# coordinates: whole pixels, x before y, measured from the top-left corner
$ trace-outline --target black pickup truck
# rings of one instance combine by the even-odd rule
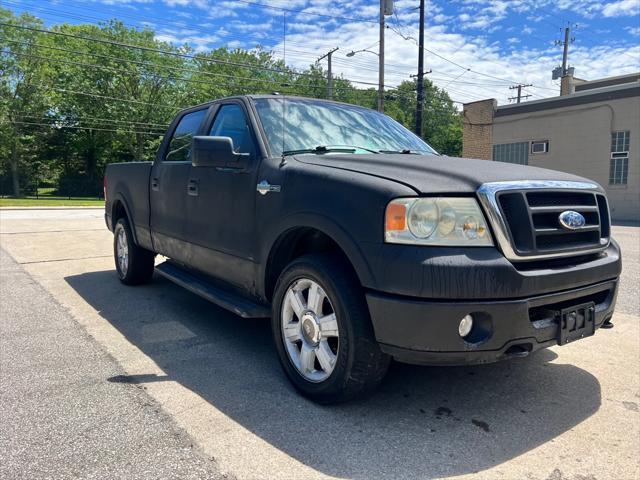
[[[621,267],[620,249],[611,236],[608,203],[602,188],[590,180],[559,172],[511,164],[445,157],[392,119],[372,110],[342,103],[277,95],[231,97],[184,110],[173,121],[153,162],[108,165],[105,178],[106,224],[113,231],[116,269],[122,283],[133,285],[150,281],[154,271],[242,317],[271,317],[273,338],[284,371],[298,390],[315,401],[326,403],[342,401],[373,389],[385,375],[390,360],[429,365],[456,365],[486,363],[526,355],[541,348],[573,342],[611,325]],[[155,266],[157,254],[167,259]]]

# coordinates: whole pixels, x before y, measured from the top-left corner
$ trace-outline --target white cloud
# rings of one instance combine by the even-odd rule
[[[606,5],[602,8],[602,12],[605,17],[614,17],[630,15],[638,15],[640,12],[640,0],[621,0]]]
[[[512,92],[507,88],[516,82],[531,83],[535,86],[528,89],[534,99],[558,95],[559,88],[551,79],[551,71],[561,60],[561,49],[547,45],[537,48],[525,44],[522,37],[513,36],[506,41],[512,45],[520,41],[519,48],[507,48],[478,36],[470,35],[464,30],[459,33],[453,32],[450,25],[436,25],[426,27],[427,48],[441,57],[425,51],[425,67],[434,71],[427,76],[437,85],[446,89],[454,100],[464,102],[494,97],[503,105]],[[298,68],[305,68],[322,53],[337,45],[342,48],[334,54],[333,70],[335,74],[354,80],[376,84],[377,80],[377,58],[373,55],[365,53],[349,58],[344,55],[352,49],[356,50],[374,46],[378,38],[377,25],[365,26],[350,21],[328,29],[324,24],[306,22],[287,32],[287,63]],[[570,64],[575,67],[577,76],[593,79],[637,71],[640,46],[606,45],[590,47],[574,44],[570,52]],[[394,86],[416,73],[417,46],[414,42],[405,40],[387,29],[386,44],[386,64],[385,85]],[[417,39],[417,31],[405,23],[403,34]],[[282,57],[282,42],[273,48],[278,56]],[[300,50],[317,53],[316,57],[299,53]],[[371,85],[355,83],[359,88],[375,88]],[[529,26],[521,30],[524,35],[533,31]],[[472,70],[467,72],[452,62]],[[610,58],[619,59],[613,67]]]
[[[464,102],[494,97],[503,105],[512,93],[507,87],[517,82],[535,84],[527,90],[537,98],[557,95],[558,88],[551,79],[551,70],[560,62],[561,50],[545,42],[532,40],[534,32],[547,38],[551,29],[547,24],[559,23],[566,12],[580,12],[580,18],[633,15],[640,0],[599,1],[595,0],[539,0],[535,3],[525,0],[458,0],[446,3],[446,10],[429,0],[426,37],[425,68],[434,70],[428,77],[437,85],[446,89],[454,100]],[[378,32],[376,3],[371,0],[292,0],[288,1],[254,0],[289,9],[303,9],[308,14],[344,16],[340,19],[287,12],[286,64],[303,69],[336,45],[341,48],[333,56],[333,73],[358,82],[355,86],[374,89],[377,82],[377,56],[365,52],[346,58],[348,51],[368,48],[377,52]],[[258,43],[271,46],[276,56],[282,58],[282,10],[257,7],[237,0],[156,0],[188,12],[196,19],[207,23],[192,25],[180,24],[176,18],[169,24],[178,25],[173,29],[157,27],[157,39],[178,44],[190,43],[198,52],[218,47],[251,47]],[[619,20],[608,20],[609,24],[594,21],[591,26],[581,26],[570,52],[570,64],[575,67],[577,76],[592,79],[633,72],[640,69],[640,46],[631,42],[630,35],[640,36],[640,26],[618,27],[616,36],[601,35],[597,31]],[[389,17],[386,38],[386,66],[385,83],[392,87],[416,74],[417,47],[415,42],[401,37],[395,31],[407,38],[418,38],[416,0],[395,0],[396,15]],[[150,0],[98,0],[117,3],[142,3]],[[502,27],[500,44],[488,33]],[[372,18],[371,23],[352,19]],[[588,46],[579,42],[588,35]],[[204,12],[193,9],[208,5]],[[215,22],[226,15],[230,20]],[[521,20],[511,22],[512,14]]]

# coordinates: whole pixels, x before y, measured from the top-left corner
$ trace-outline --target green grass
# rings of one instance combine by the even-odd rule
[[[70,199],[63,197],[51,197],[50,196],[38,198],[33,197],[17,198],[0,198],[0,207],[31,207],[54,206],[83,206],[104,207],[104,200],[92,198],[74,198]]]

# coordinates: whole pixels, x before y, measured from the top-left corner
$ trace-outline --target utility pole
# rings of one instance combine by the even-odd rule
[[[419,15],[419,31],[418,54],[417,94],[416,118],[415,131],[416,135],[422,137],[422,132],[424,100],[424,22],[425,4],[424,0],[420,0]]]
[[[317,60],[316,63],[321,61],[326,57],[328,62],[327,79],[327,98],[332,100],[333,96],[333,88],[332,65],[332,54],[340,48],[336,47],[331,50]]]
[[[563,51],[562,70],[562,74],[563,76],[567,75],[568,57],[568,51],[570,32],[570,26],[565,27],[565,33],[563,45]]]
[[[384,112],[384,66],[385,44],[384,42],[385,38],[385,16],[393,15],[393,0],[380,0],[379,38],[379,64],[378,87],[378,112]]]
[[[520,84],[509,87],[510,90],[517,89],[517,96],[515,97],[510,97],[508,101],[515,100],[517,104],[521,103],[521,99],[525,99],[531,97],[531,95],[530,94],[522,95],[522,89],[530,86],[534,86],[531,84]]]
[[[384,2],[384,0],[380,0],[379,39],[379,58],[378,91],[378,106],[377,110],[380,112],[384,112],[384,58],[385,48],[384,44],[385,34]]]
[[[568,51],[570,43],[574,43],[574,38],[570,37],[571,33],[571,28],[568,24],[564,29],[564,41],[558,40],[555,41],[555,45],[562,45],[563,49],[562,66],[554,69],[552,73],[552,79],[555,80],[559,78],[561,79],[560,95],[572,93],[571,82],[569,84],[565,84],[565,78],[573,74],[573,69],[568,66]],[[565,92],[565,87],[569,85],[566,90]]]

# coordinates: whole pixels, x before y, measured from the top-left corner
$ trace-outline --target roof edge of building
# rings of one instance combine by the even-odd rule
[[[495,113],[495,117],[514,115],[567,107],[593,103],[610,100],[640,96],[640,82],[632,83],[594,89],[577,92],[569,95],[554,97],[511,105],[498,106]]]

